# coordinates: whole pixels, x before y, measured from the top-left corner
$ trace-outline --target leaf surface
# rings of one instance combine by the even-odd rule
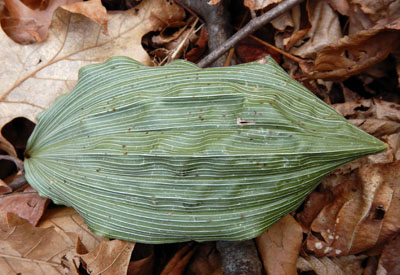
[[[238,240],[249,239],[259,235],[282,216],[295,209],[329,171],[360,156],[381,151],[386,148],[383,143],[352,125],[328,106],[291,78],[269,57],[267,64],[250,63],[231,67],[202,69],[189,62],[177,61],[163,67],[148,67],[126,57],[115,57],[102,64],[86,66],[80,70],[79,82],[71,93],[58,99],[53,106],[39,116],[37,126],[28,143],[25,164],[27,181],[42,195],[51,198],[54,202],[74,207],[83,217],[93,231],[103,236],[149,243],[160,243],[193,240]]]

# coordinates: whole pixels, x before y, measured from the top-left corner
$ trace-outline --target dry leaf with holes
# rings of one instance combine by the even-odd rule
[[[400,186],[396,183],[400,175],[400,161],[388,164],[364,165],[359,169],[334,183],[326,181],[334,181],[333,177],[328,177],[322,185],[330,186],[331,200],[326,204],[312,221],[305,244],[306,250],[312,252],[317,256],[336,256],[356,254],[382,244],[400,231],[400,222],[398,218],[400,214]],[[307,202],[303,212],[308,212]],[[305,219],[299,219],[301,223]],[[307,229],[307,224],[303,225]],[[310,215],[300,214],[304,216]]]

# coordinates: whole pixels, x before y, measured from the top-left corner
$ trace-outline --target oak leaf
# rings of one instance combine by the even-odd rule
[[[108,36],[102,32],[102,27],[82,15],[72,14],[59,8],[55,14],[54,19],[49,31],[49,39],[37,45],[20,45],[13,42],[0,30],[0,57],[4,65],[0,67],[0,80],[2,84],[0,88],[0,128],[6,123],[16,117],[25,117],[33,121],[38,113],[52,104],[56,97],[71,90],[77,80],[79,68],[85,65],[106,60],[112,56],[119,55],[128,56],[147,65],[153,63],[141,44],[142,36],[151,31],[156,31],[173,22],[182,20],[185,16],[184,10],[172,2],[164,0],[149,0],[141,3],[131,10],[113,13],[108,16]]]

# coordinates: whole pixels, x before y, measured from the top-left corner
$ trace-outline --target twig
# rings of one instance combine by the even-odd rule
[[[306,62],[302,59],[296,57],[291,54],[284,51],[278,48],[259,38],[252,35],[249,35],[250,38],[269,48],[270,48],[284,56],[288,57],[287,58],[292,60],[299,64]]]
[[[286,0],[277,6],[273,8],[264,14],[260,16],[253,19],[241,29],[232,36],[216,49],[209,54],[200,61],[197,65],[202,68],[207,66],[216,60],[241,40],[254,32],[265,24],[289,10],[294,6],[302,2],[304,0]]]

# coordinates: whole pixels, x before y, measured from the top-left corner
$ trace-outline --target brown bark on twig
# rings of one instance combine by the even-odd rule
[[[286,0],[262,15],[253,19],[247,24],[216,49],[209,54],[200,61],[197,65],[202,68],[206,67],[210,64],[216,60],[241,40],[251,34],[264,25],[285,12],[289,10],[294,6],[301,3],[304,0]]]
[[[232,27],[230,23],[230,16],[227,8],[229,5],[230,0],[223,0],[215,5],[209,5],[207,1],[191,0],[176,0],[177,3],[186,8],[189,9],[200,17],[205,23],[207,27],[208,37],[209,37],[208,44],[209,51],[212,52],[225,42],[232,34]],[[207,65],[218,67],[223,66],[226,58],[223,53]]]

